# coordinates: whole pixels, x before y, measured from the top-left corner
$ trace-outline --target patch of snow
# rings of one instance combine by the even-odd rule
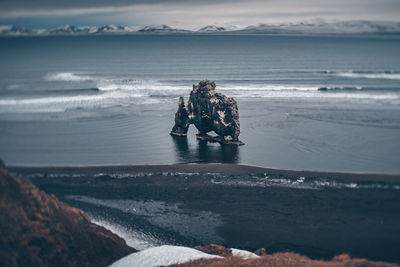
[[[231,248],[232,254],[234,256],[239,257],[243,259],[251,259],[258,258],[259,256],[251,252],[244,250],[237,249],[233,248]]]
[[[110,267],[129,267],[144,266],[148,267],[165,266],[184,263],[193,260],[204,258],[221,258],[220,256],[212,255],[187,247],[177,246],[164,245],[159,247],[150,248],[139,252],[133,253],[113,263]]]

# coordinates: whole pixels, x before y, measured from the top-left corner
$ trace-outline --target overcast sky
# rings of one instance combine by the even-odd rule
[[[230,26],[228,25],[244,26],[262,23],[309,22],[321,20],[331,21],[336,20],[361,20],[400,21],[400,0],[267,0],[112,0],[71,0],[67,1],[55,0],[0,0],[0,24],[6,24],[23,26],[29,28],[47,28],[67,24],[83,26],[110,24],[139,26],[144,25],[154,25],[165,24],[177,27],[194,29],[202,26],[211,25]]]

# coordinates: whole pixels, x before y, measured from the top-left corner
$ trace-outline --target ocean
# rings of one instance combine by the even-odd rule
[[[0,155],[6,163],[14,165],[83,165],[212,162],[242,163],[286,169],[392,173],[400,173],[400,57],[398,37],[282,36],[257,35],[239,36],[171,35],[121,36],[0,38]],[[199,143],[194,138],[196,131],[192,125],[188,139],[175,139],[167,135],[172,127],[179,96],[184,96],[187,101],[192,85],[203,79],[215,80],[218,91],[238,100],[241,126],[240,139],[247,145],[237,148]]]
[[[400,36],[311,36],[257,35],[132,35],[128,36],[71,36],[0,38],[0,157],[14,174],[24,176],[48,193],[53,193],[63,201],[88,213],[94,222],[106,227],[124,238],[129,245],[139,250],[163,244],[192,246],[214,243],[251,250],[265,247],[268,253],[279,251],[294,251],[313,258],[328,258],[341,253],[377,260],[400,262],[400,179]],[[204,79],[215,80],[218,91],[238,101],[241,127],[240,140],[246,144],[240,147],[196,141],[196,128],[191,125],[187,138],[170,136],[179,97],[183,96],[187,102],[192,85]],[[233,163],[227,164],[148,165],[177,163]],[[257,165],[274,169],[260,169],[237,164]],[[369,173],[373,175],[347,174],[342,172]]]
[[[352,36],[196,35],[135,35],[131,36],[94,36],[0,38],[0,157],[9,165],[86,165],[145,164],[199,162],[216,162],[239,163],[286,169],[390,173],[400,173],[400,40],[399,36],[366,37]],[[187,102],[192,85],[204,79],[215,80],[219,92],[238,100],[241,128],[240,138],[246,145],[236,148],[198,142],[195,138],[196,129],[192,125],[187,139],[168,136],[173,124],[179,96],[184,96]]]

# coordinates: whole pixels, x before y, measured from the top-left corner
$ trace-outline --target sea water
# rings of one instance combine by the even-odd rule
[[[273,168],[389,173],[400,173],[400,38],[395,36],[327,36],[229,35],[134,35],[128,36],[23,37],[15,38],[0,38],[0,157],[9,165],[66,165],[161,164],[195,162],[226,162],[259,165]],[[236,147],[200,142],[195,139],[196,128],[192,125],[187,138],[174,138],[168,135],[173,125],[179,96],[183,96],[187,102],[192,85],[204,79],[216,81],[218,91],[237,100],[239,107],[241,130],[240,138],[246,145]]]

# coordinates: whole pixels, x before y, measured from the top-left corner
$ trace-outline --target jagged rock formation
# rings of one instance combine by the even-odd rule
[[[107,266],[116,260],[130,253],[135,252],[135,249],[128,247],[124,240],[102,227],[90,222],[89,216],[79,209],[73,208],[61,202],[53,195],[48,195],[41,191],[28,180],[11,176],[5,168],[0,167],[0,266]]]
[[[175,115],[175,124],[173,128],[171,133],[178,136],[186,136],[189,126],[189,119],[187,110],[186,110],[184,101],[183,97],[180,97],[179,100],[178,105],[178,109]]]
[[[206,80],[202,80],[198,85],[193,85],[193,90],[191,91],[189,100],[186,107],[182,97],[179,99],[178,110],[175,116],[175,124],[170,134],[180,136],[186,136],[187,131],[190,124],[194,124],[198,130],[197,139],[215,142],[219,142],[223,144],[244,145],[238,138],[240,131],[239,115],[237,102],[233,99],[215,91],[216,86],[214,82]],[[219,135],[215,137],[207,135],[209,131],[213,131]]]

